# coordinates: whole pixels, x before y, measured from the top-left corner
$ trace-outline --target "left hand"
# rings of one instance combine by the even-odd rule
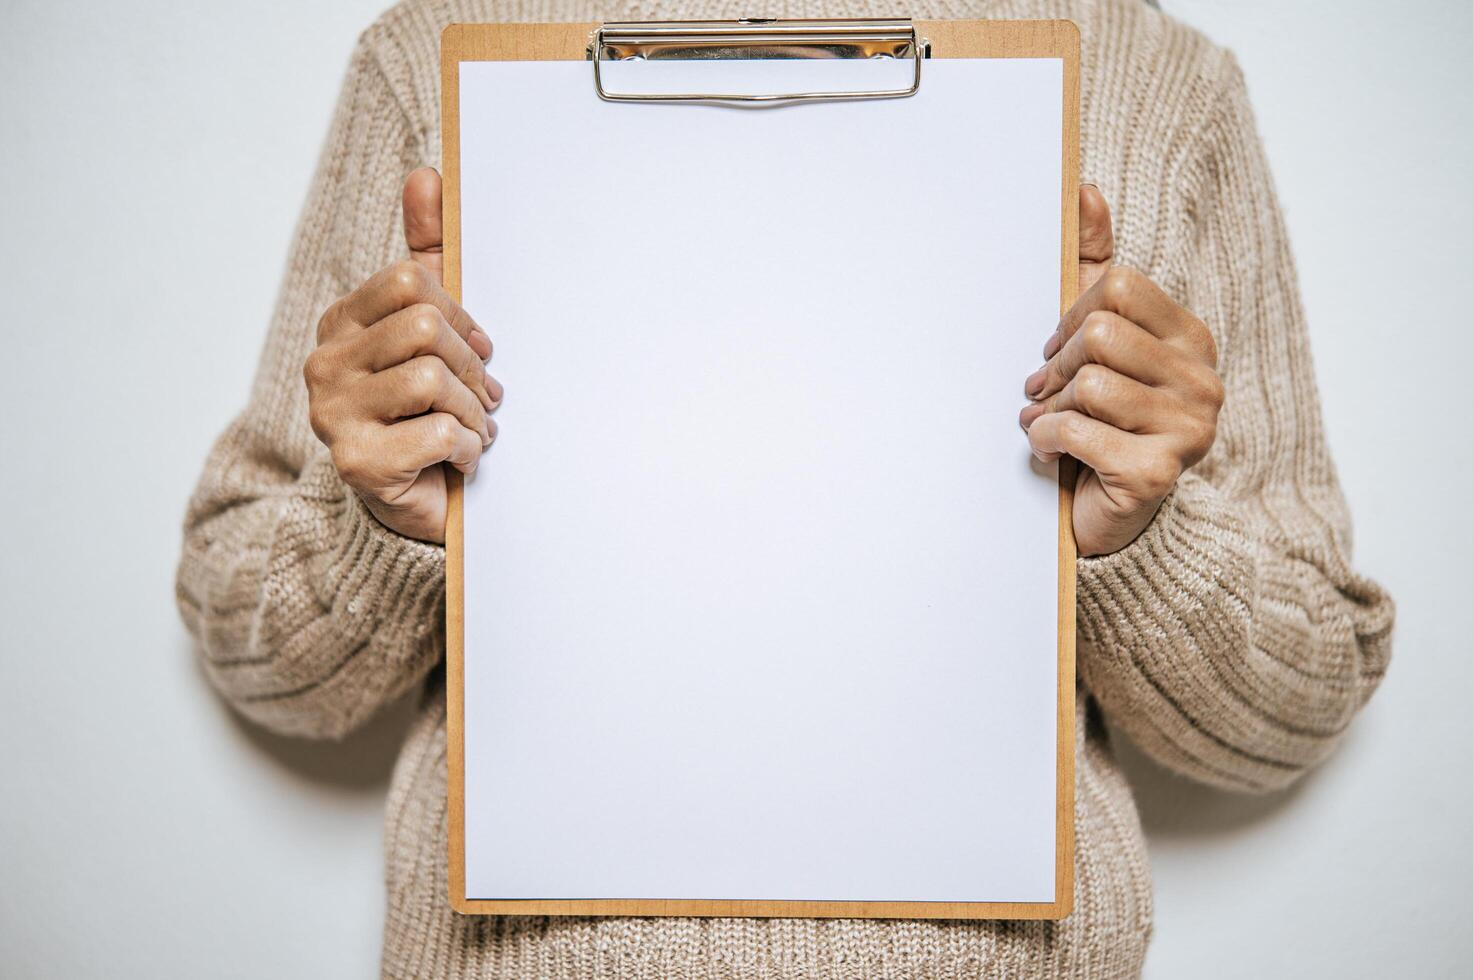
[[[1207,327],[1138,270],[1113,266],[1114,246],[1109,207],[1099,189],[1085,184],[1080,191],[1080,284],[1082,292],[1044,348],[1045,365],[1025,380],[1025,394],[1031,400],[1019,417],[1035,455],[1048,462],[1068,453],[1081,463],[1073,505],[1074,532],[1080,555],[1113,554],[1130,543],[1146,528],[1182,473],[1205,457],[1214,441],[1225,390],[1216,370],[1217,348]]]

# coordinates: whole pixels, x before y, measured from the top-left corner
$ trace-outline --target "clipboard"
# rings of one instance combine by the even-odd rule
[[[924,87],[927,65],[938,59],[1058,59],[1062,64],[1062,146],[1058,293],[1060,312],[1070,305],[1077,289],[1077,251],[1079,36],[1075,24],[1065,21],[763,21],[451,25],[442,34],[442,123],[444,195],[444,287],[459,300],[462,295],[461,67],[466,63],[508,61],[575,61],[587,64],[589,97],[609,102],[689,102],[752,106],[809,102],[910,98]],[[466,888],[466,636],[464,485],[459,474],[448,470],[446,638],[447,642],[449,882],[451,906],[461,914],[611,916],[725,916],[982,919],[1060,919],[1071,912],[1074,880],[1075,618],[1075,559],[1071,512],[1075,465],[1067,458],[1060,462],[1058,475],[1056,759],[1054,797],[1054,883],[1052,901],[807,900],[747,898],[469,897]],[[751,93],[723,89],[655,93],[618,90],[607,77],[609,62],[632,59],[729,57],[889,58],[907,65],[905,83],[874,90],[828,89]]]

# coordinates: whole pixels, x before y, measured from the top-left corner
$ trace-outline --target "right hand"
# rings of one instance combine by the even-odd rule
[[[495,438],[496,425],[490,415],[503,399],[503,387],[484,370],[492,349],[489,337],[443,289],[439,280],[442,236],[440,176],[424,167],[408,175],[403,190],[404,229],[412,258],[384,268],[328,309],[317,326],[318,345],[304,364],[312,428],[329,450],[339,474],[383,525],[405,536],[443,544],[448,500],[443,462],[468,475],[475,470],[482,452]]]

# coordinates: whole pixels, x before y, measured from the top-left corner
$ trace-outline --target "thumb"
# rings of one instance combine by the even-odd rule
[[[425,167],[411,172],[404,183],[402,198],[404,235],[412,258],[430,270],[439,278],[442,274],[443,225],[442,220],[442,183],[440,175],[433,168]]]
[[[1092,184],[1081,184],[1079,196],[1079,290],[1081,294],[1091,287],[1108,269],[1113,261],[1115,249],[1110,207],[1099,188]]]

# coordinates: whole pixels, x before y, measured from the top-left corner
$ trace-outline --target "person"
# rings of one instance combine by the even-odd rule
[[[386,977],[908,977],[1113,978],[1139,975],[1152,927],[1152,891],[1138,815],[1101,723],[1104,716],[1165,767],[1220,788],[1258,793],[1286,787],[1331,752],[1387,667],[1394,607],[1385,592],[1350,567],[1350,521],[1325,442],[1294,267],[1240,70],[1231,55],[1139,0],[919,0],[896,12],[919,18],[1071,18],[1082,30],[1082,157],[1080,298],[1042,345],[1044,367],[1019,383],[1022,435],[1042,459],[1069,454],[1083,462],[1077,492],[1079,674],[1074,912],[1059,922],[480,917],[456,915],[447,904],[446,702],[443,675],[445,465],[469,474],[492,438],[503,388],[485,369],[497,324],[478,322],[440,287],[440,183],[437,175],[438,33],[448,22],[729,18],[752,13],[724,2],[596,5],[579,0],[411,0],[389,11],[360,38],[301,224],[249,404],[216,444],[189,508],[176,593],[210,679],[239,712],[279,733],[340,739],[399,696],[420,689],[419,709],[391,779],[385,830],[387,909],[381,966]],[[833,0],[784,11],[788,16],[864,16],[870,4]]]

